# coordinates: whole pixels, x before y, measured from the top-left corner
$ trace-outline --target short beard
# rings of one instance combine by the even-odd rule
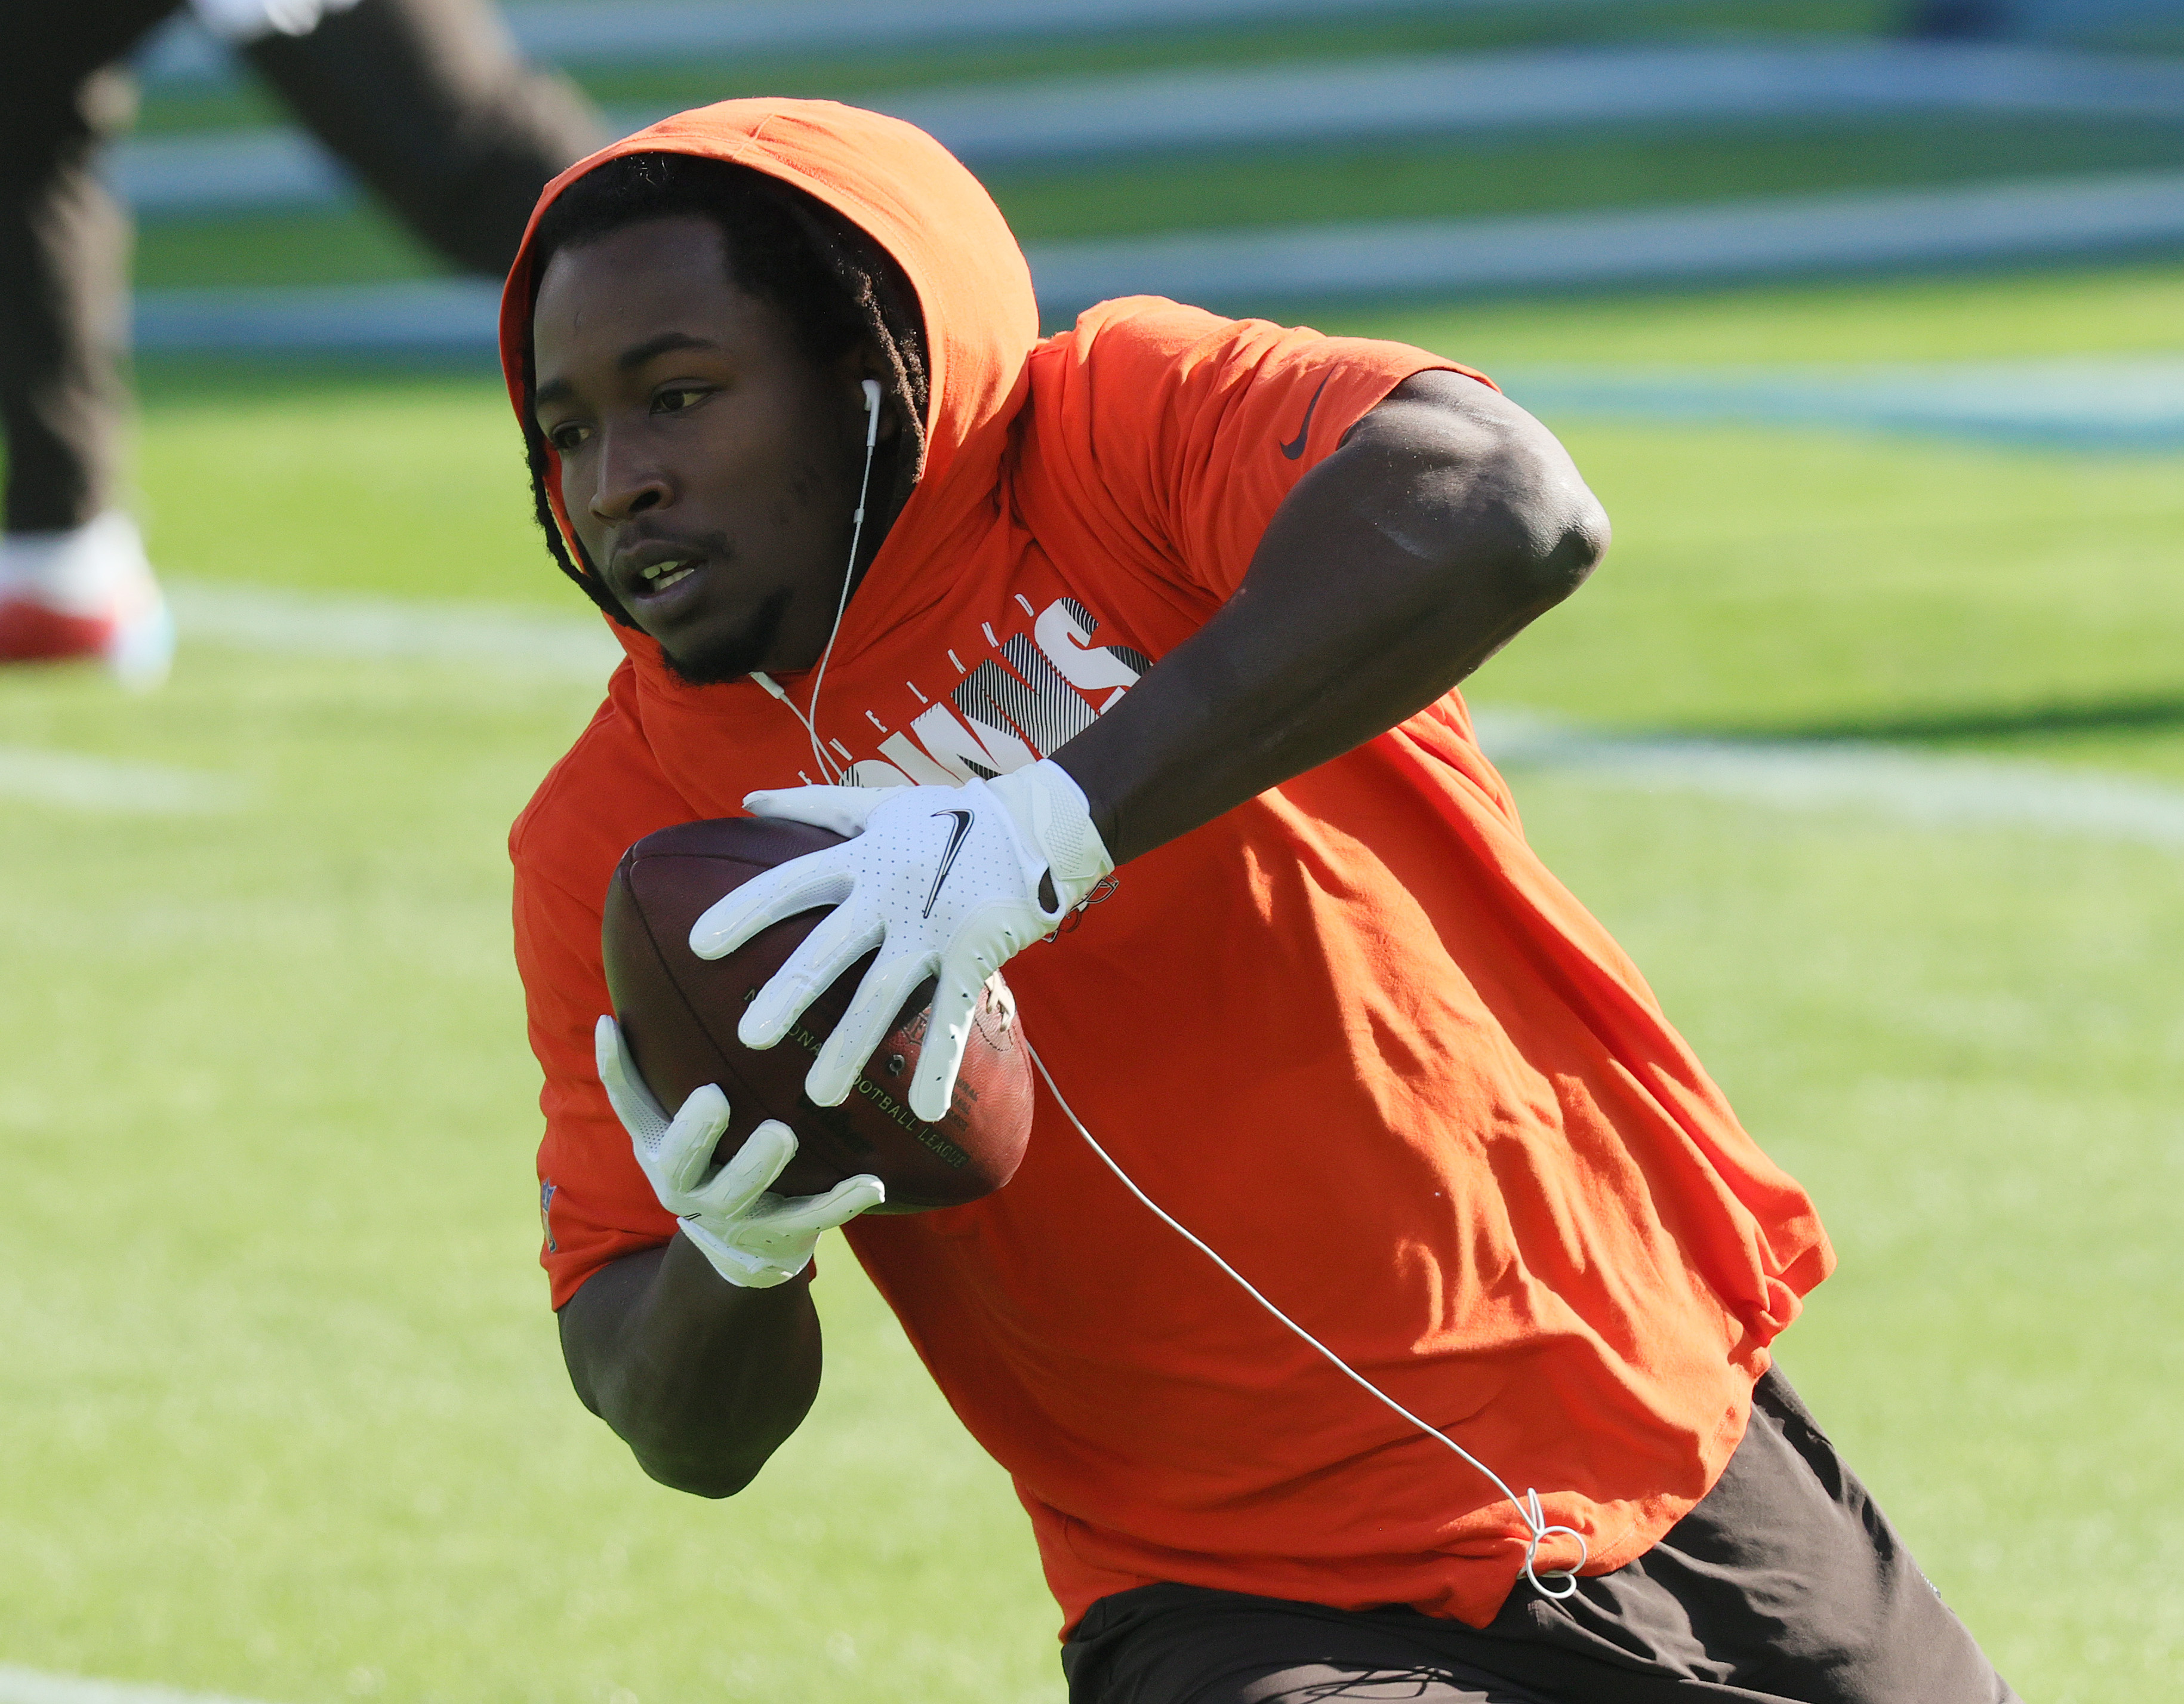
[[[758,669],[774,646],[792,597],[785,587],[767,597],[744,630],[702,652],[680,657],[662,646],[662,654],[671,673],[682,682],[695,687],[734,682]]]

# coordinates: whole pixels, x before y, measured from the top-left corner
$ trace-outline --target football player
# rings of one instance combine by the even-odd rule
[[[503,354],[549,547],[626,649],[598,714],[515,826],[516,946],[544,1088],[545,1261],[574,1386],[657,1479],[709,1497],[737,1492],[800,1422],[821,1375],[811,1254],[838,1225],[965,1424],[1015,1479],[1064,1617],[1063,1662],[1076,1704],[1405,1697],[1442,1704],[1780,1699],[1978,1704],[2013,1698],[1775,1368],[1769,1350],[1833,1259],[1810,1200],[1750,1139],[1623,954],[1529,850],[1508,791],[1476,743],[1457,683],[1586,578],[1607,544],[1607,521],[1558,443],[1478,374],[1421,349],[1219,316],[1150,297],[1108,302],[1043,341],[1023,257],[978,182],[927,136],[833,103],[748,100],[678,115],[576,167],[549,188],[506,291]],[[622,849],[666,825],[747,811],[850,837],[747,883],[700,919],[691,948],[718,956],[780,916],[833,908],[740,1020],[743,1041],[763,1048],[862,955],[878,955],[808,1077],[812,1100],[838,1104],[907,991],[935,977],[933,1024],[910,1100],[928,1118],[945,1105],[968,1002],[1003,965],[1041,1073],[1031,1146],[1013,1182],[965,1207],[884,1217],[875,1176],[802,1198],[772,1192],[797,1133],[776,1122],[715,1166],[729,1109],[717,1088],[656,1105],[606,1016],[600,906]]]

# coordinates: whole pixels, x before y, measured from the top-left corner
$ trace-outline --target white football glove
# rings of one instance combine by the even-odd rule
[[[758,817],[799,821],[851,837],[846,844],[794,859],[745,883],[705,911],[690,932],[690,949],[703,959],[722,958],[774,922],[817,906],[833,907],[744,1011],[738,1033],[744,1046],[764,1049],[780,1041],[813,1000],[867,951],[879,955],[806,1076],[806,1094],[819,1105],[839,1105],[910,994],[928,977],[938,977],[930,1025],[907,1100],[918,1117],[935,1122],[947,1113],[982,983],[1018,950],[1048,934],[1114,868],[1076,781],[1050,760],[986,782],[883,789],[817,786],[752,793],[744,803]],[[1051,877],[1054,905],[1041,905],[1041,878]]]
[[[719,1087],[707,1084],[694,1091],[671,1122],[638,1074],[612,1016],[601,1016],[595,1028],[595,1054],[600,1079],[618,1117],[631,1137],[637,1160],[664,1208],[679,1217],[679,1229],[703,1252],[722,1279],[742,1289],[775,1287],[799,1275],[810,1262],[819,1234],[884,1201],[884,1184],[871,1173],[850,1177],[822,1195],[786,1198],[767,1189],[797,1152],[797,1139],[785,1124],[771,1119],[760,1124],[727,1164],[713,1167],[711,1155],[731,1117],[728,1103]]]

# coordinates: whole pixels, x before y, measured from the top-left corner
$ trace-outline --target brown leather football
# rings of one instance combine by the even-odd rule
[[[695,1088],[716,1083],[728,1100],[732,1117],[716,1156],[725,1162],[763,1120],[777,1118],[796,1133],[800,1150],[772,1188],[786,1194],[817,1194],[857,1172],[875,1172],[887,1186],[886,1213],[965,1204],[1001,1187],[1015,1173],[1028,1139],[1034,1098],[1029,1063],[1005,988],[981,995],[950,1111],[937,1125],[918,1119],[906,1102],[929,1015],[930,981],[915,993],[843,1104],[822,1109],[804,1094],[804,1077],[873,960],[868,955],[817,999],[779,1044],[765,1050],[746,1049],[736,1037],[742,1010],[826,913],[816,909],[772,925],[727,957],[707,962],[689,951],[688,933],[701,913],[726,894],[772,866],[838,843],[839,836],[804,825],[733,817],[677,825],[638,841],[623,856],[607,891],[603,927],[604,964],[616,1017],[637,1067],[660,1106],[671,1115]]]

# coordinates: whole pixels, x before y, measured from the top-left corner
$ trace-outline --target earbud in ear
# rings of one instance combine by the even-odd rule
[[[880,418],[881,386],[876,380],[867,378],[861,382],[867,415],[866,448],[869,453],[875,446]]]

